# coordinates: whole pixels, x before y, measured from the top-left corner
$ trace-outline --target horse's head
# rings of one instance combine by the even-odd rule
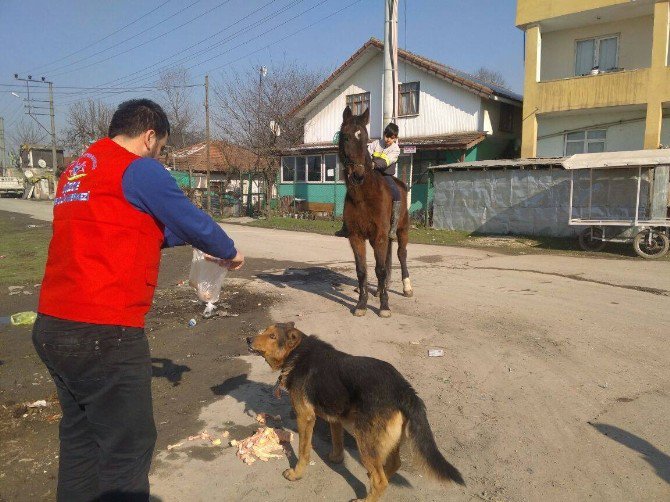
[[[344,111],[343,116],[343,121],[339,135],[339,154],[340,160],[345,168],[347,182],[357,185],[362,184],[365,178],[366,171],[371,167],[371,160],[367,148],[369,138],[366,127],[369,121],[369,109],[366,109],[362,114],[357,116],[353,115],[352,110],[347,106]]]

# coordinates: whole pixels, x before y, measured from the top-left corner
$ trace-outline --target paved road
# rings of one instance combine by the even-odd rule
[[[378,357],[394,364],[410,380],[425,401],[438,444],[449,460],[460,468],[469,486],[443,488],[421,474],[412,463],[405,464],[389,489],[386,500],[403,501],[670,500],[670,398],[670,344],[670,262],[650,262],[632,258],[604,259],[545,254],[509,256],[483,250],[415,245],[410,247],[410,269],[416,296],[410,299],[391,294],[392,318],[383,320],[376,315],[376,300],[366,318],[355,318],[348,312],[354,302],[354,272],[347,242],[333,237],[233,226],[226,227],[246,255],[263,259],[246,287],[273,296],[272,317],[278,321],[294,320],[304,332],[318,335],[344,351]],[[331,467],[323,460],[328,451],[326,433],[316,433],[314,463],[303,480],[291,484],[281,477],[285,459],[244,466],[229,449],[193,448],[159,451],[152,478],[153,492],[164,501],[346,500],[364,495],[365,473],[356,459],[355,448],[350,448],[343,467]],[[226,396],[201,410],[202,427],[211,431],[253,425],[255,412],[266,411],[289,417],[289,403],[272,399],[270,389],[276,378],[259,358],[244,356],[247,372],[228,387]],[[445,348],[443,358],[427,358],[428,348]],[[392,290],[401,291],[397,270]]]

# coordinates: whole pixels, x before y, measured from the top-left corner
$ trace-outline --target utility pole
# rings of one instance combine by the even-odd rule
[[[4,171],[7,166],[6,163],[6,146],[4,128],[4,121],[3,117],[0,117],[0,166],[2,169],[2,175],[6,174]]]
[[[206,190],[207,198],[206,205],[207,211],[211,216],[211,209],[210,182],[210,132],[209,109],[209,87],[208,74],[205,77],[205,98],[206,132]]]
[[[384,0],[385,21],[384,28],[384,66],[383,89],[383,118],[381,126],[382,130],[380,137],[383,138],[383,130],[389,122],[393,121],[397,116],[397,94],[398,90],[397,73],[397,32],[398,10],[398,0]]]
[[[47,81],[44,76],[39,80],[33,80],[32,75],[28,75],[27,79],[19,78],[19,74],[14,74],[15,79],[26,82],[27,94],[27,99],[23,100],[26,102],[27,114],[43,129],[51,136],[52,164],[52,168],[54,172],[54,179],[58,171],[55,121],[55,117],[53,93],[53,81]],[[49,100],[35,100],[30,98],[30,82],[41,84],[48,84],[49,92]],[[51,121],[51,131],[47,130],[37,118],[37,116],[49,116]],[[49,114],[41,113],[35,113],[34,110],[44,110],[47,108],[40,106],[36,106],[32,103],[46,103],[49,102]],[[57,182],[56,178],[54,181]]]

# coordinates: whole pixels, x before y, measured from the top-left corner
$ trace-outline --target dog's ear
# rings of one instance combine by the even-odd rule
[[[292,349],[296,347],[301,341],[304,335],[301,331],[293,327],[286,331],[286,345]]]

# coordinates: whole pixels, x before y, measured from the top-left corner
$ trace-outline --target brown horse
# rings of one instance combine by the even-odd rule
[[[355,256],[356,268],[359,285],[359,299],[353,314],[360,317],[366,314],[368,297],[366,255],[366,239],[373,247],[376,264],[375,269],[378,282],[377,294],[380,299],[380,317],[389,317],[391,313],[388,304],[388,286],[390,282],[392,254],[392,242],[389,238],[392,206],[392,193],[383,175],[375,169],[367,147],[369,138],[366,127],[369,121],[369,109],[355,117],[348,105],[343,114],[343,121],[339,136],[339,157],[346,170],[346,181],[347,191],[344,207],[344,220],[349,232],[349,241]],[[397,229],[398,257],[401,265],[404,296],[411,297],[413,293],[406,262],[409,222],[407,207],[403,203]],[[407,188],[400,180],[393,178],[400,190],[402,200],[407,201]]]

